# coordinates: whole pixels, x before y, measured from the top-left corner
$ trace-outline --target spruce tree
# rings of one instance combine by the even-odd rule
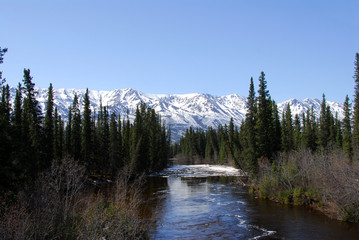
[[[112,175],[114,178],[117,172],[120,168],[121,167],[120,163],[120,159],[119,142],[119,138],[120,138],[118,130],[118,124],[116,119],[116,115],[114,112],[111,114],[110,123],[110,133],[109,152],[110,168],[112,172]]]
[[[90,167],[93,161],[93,150],[92,139],[91,132],[92,134],[91,123],[91,115],[90,102],[88,89],[86,89],[86,92],[83,101],[83,108],[82,123],[81,144],[82,145],[81,150],[82,150],[81,154],[82,158],[82,162],[88,164]]]
[[[0,162],[1,166],[0,171],[0,181],[1,179],[0,188],[0,192],[5,189],[9,189],[11,184],[11,179],[12,163],[10,158],[11,156],[12,139],[11,139],[10,116],[11,105],[10,102],[10,95],[9,86],[7,85],[2,87],[2,94],[0,104]]]
[[[272,151],[273,153],[277,152],[281,150],[281,139],[282,135],[281,134],[281,125],[279,116],[278,109],[277,105],[273,99],[272,101],[272,109],[273,118],[272,116],[273,122],[273,131],[272,136],[273,134],[272,140],[273,144]]]
[[[242,132],[244,132],[241,142],[242,147],[243,145],[242,159],[247,163],[247,167],[249,171],[254,172],[257,170],[257,159],[258,155],[257,151],[256,132],[256,123],[257,105],[254,86],[252,77],[250,81],[249,94],[247,100],[247,111],[245,121],[242,125]]]
[[[359,147],[359,53],[356,53],[355,57],[354,68],[354,76],[353,76],[355,83],[354,105],[354,113],[353,119],[354,117],[353,125],[354,123],[353,129],[354,127],[353,139],[355,152],[358,151]]]
[[[80,160],[81,152],[81,116],[79,102],[77,94],[75,92],[72,108],[72,117],[71,136],[70,142],[71,144],[71,149],[73,157],[76,160]]]
[[[53,114],[54,104],[54,94],[52,85],[50,82],[50,85],[48,89],[48,97],[46,105],[46,110],[44,126],[44,141],[43,143],[45,152],[44,155],[45,157],[44,168],[49,168],[54,157],[54,118]]]
[[[7,48],[3,48],[3,50],[0,46],[0,64],[4,63],[3,62],[4,57],[3,59],[3,57],[6,52],[7,52]],[[0,71],[0,92],[1,90],[2,85],[6,82],[6,80],[2,78],[2,71]]]
[[[122,130],[122,126],[121,115],[119,112],[118,117],[117,123],[118,127],[118,159],[119,163],[117,164],[120,168],[121,167],[124,165],[123,160],[122,138],[123,137]]]
[[[130,126],[129,113],[127,110],[127,115],[126,120],[123,121],[123,125],[122,130],[123,128],[122,135],[122,158],[125,165],[130,163],[130,145],[131,147],[130,138],[130,133],[131,135]]]
[[[257,142],[258,156],[264,158],[271,159],[272,155],[273,144],[272,139],[273,128],[272,109],[272,104],[269,93],[267,89],[267,82],[265,79],[265,75],[263,71],[259,79],[259,87],[257,101],[258,106],[257,108],[256,131]]]
[[[107,108],[102,106],[102,99],[100,99],[100,109],[98,115],[97,123],[96,128],[96,136],[97,144],[96,142],[97,153],[96,160],[98,165],[101,169],[102,173],[109,173],[110,168],[109,155],[109,118],[107,110]]]
[[[343,126],[343,149],[344,153],[346,153],[350,160],[351,160],[353,156],[352,139],[351,117],[351,105],[349,102],[349,98],[347,94],[344,104],[343,109],[344,113]]]
[[[317,128],[315,116],[313,106],[310,111],[309,109],[308,109],[306,114],[303,126],[304,126],[303,133],[303,145],[304,147],[312,150],[313,151],[315,151],[317,147]]]
[[[293,150],[294,146],[293,127],[291,111],[289,103],[286,108],[285,112],[283,112],[282,123],[282,146],[284,151],[288,152],[292,150]]]
[[[298,114],[295,115],[294,124],[294,149],[297,150],[301,147],[301,125],[300,118]]]
[[[12,137],[13,145],[13,149],[16,149],[16,151],[12,151],[12,161],[18,166],[20,166],[23,161],[24,157],[24,140],[22,132],[22,118],[23,114],[22,103],[22,87],[20,82],[16,91],[14,105],[14,110],[12,116],[12,122],[13,130]]]
[[[321,105],[321,111],[319,121],[319,143],[323,151],[324,150],[327,148],[327,147],[331,139],[331,112],[326,103],[325,94],[323,94],[323,97]]]
[[[104,168],[107,174],[111,173],[110,165],[109,150],[110,137],[109,124],[109,114],[107,108],[108,107],[104,107],[103,122],[101,132],[101,140],[103,149],[102,150],[102,160]]]
[[[62,159],[64,154],[64,140],[65,142],[64,133],[64,121],[62,119],[60,114],[58,117],[58,137],[57,135],[59,147],[58,150],[59,156],[58,154],[58,159]]]
[[[71,137],[72,129],[72,107],[70,106],[68,110],[68,119],[65,131],[65,151],[66,155],[71,156],[73,156],[72,143],[71,144],[72,136]]]
[[[62,158],[60,158],[60,154],[59,131],[59,122],[58,111],[57,107],[55,107],[54,116],[53,133],[54,138],[53,141],[53,147],[54,159],[58,160]]]
[[[28,158],[25,166],[28,170],[30,177],[35,177],[42,169],[45,164],[43,162],[44,158],[43,157],[42,144],[41,140],[42,136],[42,114],[41,109],[38,102],[36,98],[35,85],[32,80],[29,69],[24,69],[24,77],[23,81],[25,89],[25,95],[23,105],[23,133],[24,141],[27,141],[26,145],[25,154]]]
[[[337,147],[342,148],[343,146],[343,138],[342,125],[341,121],[340,121],[338,116],[338,112],[336,112],[335,121],[335,142]]]

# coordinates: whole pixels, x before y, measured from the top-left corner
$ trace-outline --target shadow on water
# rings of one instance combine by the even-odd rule
[[[237,176],[201,176],[188,174],[180,175],[171,175],[172,171],[166,171],[167,176],[152,176],[147,178],[147,182],[143,193],[144,201],[141,215],[151,224],[151,238],[156,239],[359,239],[359,225],[332,220],[320,213],[303,207],[280,205],[274,202],[258,199],[249,194],[247,188],[241,187],[236,184]],[[187,169],[191,173],[196,172],[196,169]]]

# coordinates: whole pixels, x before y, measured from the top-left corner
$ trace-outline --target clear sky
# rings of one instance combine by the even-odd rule
[[[191,93],[195,92],[222,95],[236,93],[247,96],[250,79],[253,75],[257,89],[259,72],[265,72],[271,97],[278,102],[291,98],[320,98],[324,92],[328,100],[343,102],[347,93],[352,99],[354,86],[354,56],[359,50],[359,0],[216,0],[142,0],[121,1],[117,0],[42,0],[0,0],[1,15],[0,26],[0,46],[9,48],[4,60],[0,67],[10,86],[15,86],[22,80],[24,68],[30,68],[36,87],[48,87],[51,81],[56,88],[86,88],[100,90],[111,90],[130,87],[145,93]]]

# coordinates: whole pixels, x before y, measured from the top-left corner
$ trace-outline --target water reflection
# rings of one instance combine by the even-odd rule
[[[213,176],[191,175],[182,172],[180,177],[177,173],[173,175],[157,176],[148,177],[146,189],[144,195],[145,203],[143,209],[143,215],[151,224],[151,235],[153,239],[359,239],[359,229],[358,224],[349,224],[331,220],[319,213],[304,208],[279,205],[273,202],[257,199],[248,194],[248,190],[237,185],[236,181],[239,176]],[[195,172],[192,168],[188,168],[190,172]]]

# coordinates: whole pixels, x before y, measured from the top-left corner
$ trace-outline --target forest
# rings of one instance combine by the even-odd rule
[[[35,86],[29,69],[24,69],[23,81],[18,85],[13,106],[10,101],[10,87],[0,74],[1,85],[0,118],[0,203],[0,235],[7,239],[97,239],[105,235],[111,235],[106,239],[122,239],[147,238],[144,226],[138,218],[136,196],[140,190],[142,174],[160,170],[167,166],[170,148],[170,131],[157,113],[142,103],[137,106],[134,122],[130,122],[128,116],[123,118],[115,112],[109,113],[107,107],[101,105],[98,113],[92,112],[87,89],[83,101],[83,106],[80,106],[78,98],[75,94],[66,122],[61,118],[54,103],[54,95],[52,83],[48,89],[46,107],[44,116],[37,100]],[[90,182],[100,182],[112,182],[115,189],[113,196],[86,195]],[[0,63],[2,63],[7,49],[0,49]],[[104,224],[112,227],[106,230],[102,229]]]
[[[348,95],[344,99],[344,119],[338,119],[338,113],[333,113],[328,105],[324,93],[322,99],[320,117],[315,116],[313,108],[302,114],[293,116],[289,104],[280,117],[279,115],[277,105],[270,95],[264,73],[262,72],[259,78],[259,87],[256,95],[253,80],[251,77],[247,104],[248,109],[245,119],[239,127],[235,126],[232,119],[228,125],[220,126],[216,129],[210,128],[206,131],[199,129],[188,129],[183,137],[172,148],[173,154],[183,158],[189,158],[196,161],[233,165],[248,172],[251,182],[251,191],[262,197],[285,203],[300,205],[310,205],[326,213],[334,218],[355,222],[359,221],[359,113],[359,54],[355,53],[354,72],[355,90],[353,107]]]

